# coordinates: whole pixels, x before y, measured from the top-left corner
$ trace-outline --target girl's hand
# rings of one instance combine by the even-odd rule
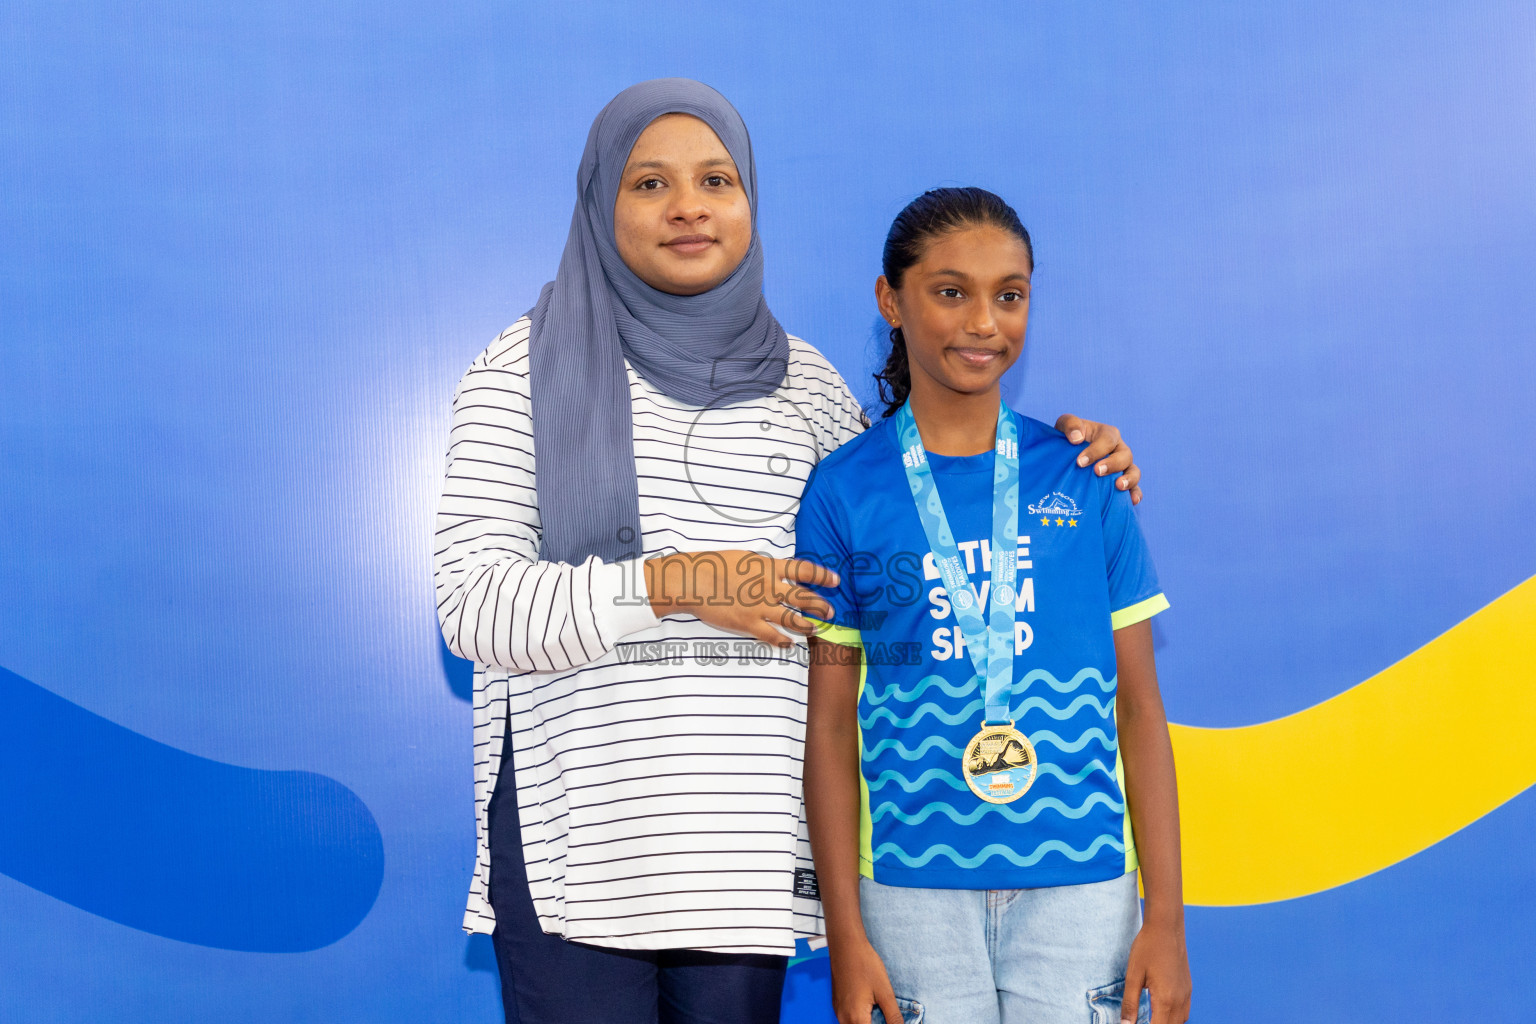
[[[817,627],[805,618],[807,614],[826,621],[833,617],[832,606],[804,585],[837,586],[838,574],[813,563],[796,559],[777,559],[743,549],[674,554],[645,560],[644,571],[651,606],[658,616],[684,611],[715,627],[783,648],[791,647],[795,641],[783,631],[805,635],[813,634]]]
[[[1128,959],[1122,1007],[1122,1023],[1137,1020],[1142,988],[1149,990],[1152,1004],[1151,1024],[1184,1024],[1189,1018],[1192,987],[1183,924],[1161,924],[1146,922],[1133,942]]]
[[[1139,504],[1143,494],[1138,484],[1142,472],[1134,463],[1132,453],[1116,427],[1066,414],[1057,419],[1055,428],[1067,436],[1072,445],[1088,442],[1088,447],[1078,456],[1077,463],[1081,468],[1096,462],[1094,471],[1099,477],[1118,472],[1122,474],[1115,485],[1118,490],[1129,491],[1133,504]]]
[[[830,949],[833,1005],[839,1024],[871,1024],[873,1006],[879,1006],[887,1024],[904,1024],[884,964],[866,938],[862,942],[834,943]]]

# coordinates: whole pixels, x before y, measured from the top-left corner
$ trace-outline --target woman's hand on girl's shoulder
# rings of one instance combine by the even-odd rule
[[[1183,923],[1163,923],[1149,919],[1141,928],[1131,947],[1127,965],[1122,1012],[1122,1021],[1135,1021],[1143,987],[1150,992],[1153,1024],[1183,1024],[1189,1019],[1192,990],[1192,983]]]
[[[903,1019],[885,968],[878,954],[867,940],[859,942],[832,943],[829,950],[832,972],[832,996],[835,1013],[839,1024],[871,1024],[873,1007],[879,1006],[887,1024],[902,1024]]]
[[[1056,420],[1055,427],[1074,445],[1087,443],[1088,447],[1078,455],[1077,463],[1081,468],[1092,464],[1096,475],[1105,476],[1118,472],[1122,475],[1115,483],[1116,489],[1129,492],[1133,503],[1138,505],[1143,495],[1139,484],[1141,472],[1134,462],[1132,452],[1115,426],[1064,414]]]

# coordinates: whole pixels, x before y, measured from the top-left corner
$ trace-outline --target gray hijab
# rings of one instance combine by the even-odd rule
[[[624,363],[626,357],[645,380],[672,399],[705,408],[764,397],[780,385],[787,371],[788,339],[761,295],[763,258],[755,224],[758,194],[749,135],[739,114],[721,94],[696,80],[676,78],[647,81],[622,91],[596,116],[579,166],[577,204],[555,280],[545,285],[531,312],[530,383],[543,559],[576,563],[593,554],[608,562],[639,556],[641,542],[631,400]],[[734,160],[752,209],[753,231],[747,255],[727,279],[706,293],[681,297],[655,290],[639,279],[620,258],[614,236],[614,206],[624,167],[637,137],[656,118],[669,113],[691,114],[711,127]]]

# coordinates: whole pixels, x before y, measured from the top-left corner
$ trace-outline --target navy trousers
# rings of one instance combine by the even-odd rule
[[[515,783],[509,757],[504,765],[489,809],[490,897],[497,922],[493,936],[507,1024],[777,1024],[787,958],[770,955],[712,953],[689,950],[634,951],[609,949],[566,941],[541,931],[528,889],[519,825]]]

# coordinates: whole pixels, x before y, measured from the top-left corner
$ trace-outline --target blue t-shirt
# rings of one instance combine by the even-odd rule
[[[1123,787],[1115,718],[1116,666],[1112,632],[1167,608],[1127,494],[1075,463],[1078,452],[1057,430],[1015,413],[1019,423],[1020,508],[1012,718],[1036,749],[1039,765],[1035,784],[1013,804],[989,804],[971,793],[960,770],[961,756],[983,721],[983,696],[910,494],[894,419],[885,419],[823,460],[808,480],[797,522],[797,556],[824,564],[841,574],[840,587],[822,591],[836,612],[826,639],[863,645],[865,669],[858,705],[862,771],[861,872],[886,885],[997,890],[1084,883],[1116,877],[1137,866]],[[993,453],[964,457],[927,456],[959,550],[984,608],[990,579]]]

